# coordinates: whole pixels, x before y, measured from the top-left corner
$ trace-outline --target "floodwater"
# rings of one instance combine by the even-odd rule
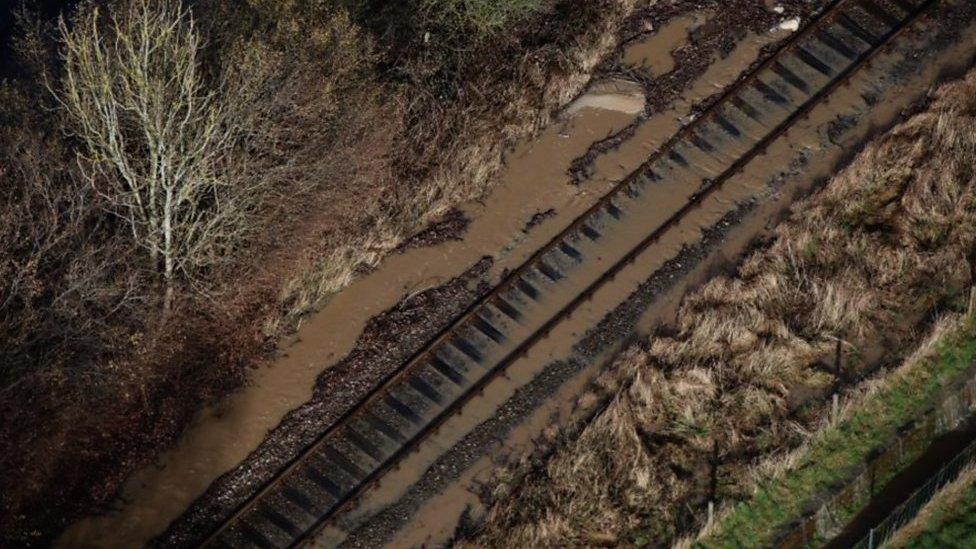
[[[173,449],[163,454],[153,466],[138,472],[127,482],[114,512],[74,523],[57,543],[66,547],[129,547],[141,545],[161,532],[220,476],[246,458],[286,414],[311,398],[316,377],[349,354],[368,320],[394,306],[406,296],[443,284],[460,275],[485,255],[496,259],[488,280],[496,283],[504,270],[517,267],[634,169],[687,121],[693,105],[729,85],[756,60],[762,47],[790,33],[779,27],[764,36],[747,35],[729,55],[713,64],[670,109],[641,122],[634,136],[616,150],[597,158],[594,175],[577,187],[569,184],[568,170],[572,160],[584,154],[592,143],[606,138],[634,122],[645,104],[638,86],[622,80],[601,81],[564,110],[562,118],[509,153],[498,185],[484,201],[463,206],[464,212],[472,221],[462,240],[388,256],[376,271],[359,279],[335,297],[302,327],[296,339],[269,365],[254,372],[249,386],[202,413]],[[364,505],[344,520],[352,525],[398,498],[432,461],[480,422],[552,360],[568,356],[581,335],[630,294],[633,289],[685,245],[699,240],[702,228],[710,226],[735,203],[757,194],[779,167],[787,165],[798,150],[825,146],[817,132],[792,134],[784,148],[771,147],[761,170],[730,182],[726,189],[710,198],[677,229],[644,252],[638,260],[558,327],[480,396],[465,406],[465,414],[450,421],[364,499]],[[476,503],[467,486],[492,468],[490,455],[466,473],[462,480],[422,509],[396,545],[409,545],[447,539],[465,505]],[[627,49],[625,59],[657,75],[673,70],[672,53],[704,17],[694,14],[671,23],[646,40]],[[514,447],[528,448],[539,431],[572,411],[574,399],[596,372],[591,369],[561,389],[552,405],[534,415],[512,438]],[[678,181],[649,208],[648,224],[662,218],[685,202],[686,190]],[[656,315],[665,315],[681,295],[677,289],[658,306]],[[325,533],[326,544],[346,538],[347,530],[331,529]],[[523,230],[536,213],[555,211],[529,231]],[[844,151],[831,149],[825,158],[837,160]],[[729,243],[728,250],[744,247],[748,239]],[[857,104],[861,96],[854,94],[847,99]],[[822,174],[830,173],[825,159]],[[650,316],[641,325],[653,324]]]
[[[407,296],[447,283],[486,255],[496,259],[488,280],[497,283],[503,270],[515,268],[605,194],[613,185],[639,166],[685,122],[695,103],[732,83],[756,59],[762,46],[785,36],[775,33],[764,36],[747,36],[727,58],[718,60],[672,108],[641,123],[636,135],[611,154],[598,158],[594,176],[579,186],[570,185],[568,171],[572,160],[584,154],[591,144],[614,134],[634,122],[645,104],[638,85],[617,79],[595,83],[589,92],[567,106],[561,119],[509,153],[499,184],[486,200],[462,208],[472,221],[462,240],[388,256],[376,271],[354,282],[307,322],[279,359],[253,373],[248,386],[201,414],[172,450],[165,452],[152,467],[139,471],[127,482],[113,512],[85,519],[71,526],[57,542],[63,546],[130,547],[140,545],[159,534],[220,476],[240,463],[288,413],[310,399],[318,375],[347,356],[369,319],[387,310]],[[663,28],[648,40],[665,56],[682,44],[702,16],[691,15]],[[660,217],[680,206],[685,198],[678,184],[655,208]],[[556,212],[527,232],[523,230],[534,215],[551,210]],[[635,59],[650,46],[643,42],[629,47],[625,55]],[[533,351],[538,364],[548,363]],[[576,330],[585,329],[590,316]]]
[[[692,14],[676,17],[648,37],[628,47],[623,56],[623,63],[631,67],[645,71],[650,77],[659,77],[672,71],[675,67],[673,52],[688,42],[690,34],[706,22],[711,13],[705,12],[697,12]]]
[[[595,161],[595,173],[592,178],[596,184],[607,184],[619,181],[638,168],[646,159],[649,152],[655,150],[680,128],[690,122],[689,114],[695,105],[725,88],[729,83],[733,82],[757,60],[763,47],[786,37],[791,33],[777,29],[763,35],[751,34],[742,39],[727,57],[715,60],[701,77],[694,81],[669,110],[653,115],[639,124],[634,135],[618,147],[613,153],[598,157]],[[631,50],[644,48],[644,44],[637,44],[630,47],[624,57],[631,55]]]
[[[488,449],[452,483],[424,501],[406,523],[387,525],[370,518],[399,501],[423,478],[435,460],[500,411],[515,392],[543,373],[552,362],[573,356],[573,347],[587,330],[630,296],[637,287],[683,247],[699,241],[702,229],[712,226],[744,200],[759,199],[759,206],[727,235],[718,251],[654,303],[639,321],[638,331],[644,335],[673,316],[682,295],[689,286],[706,279],[711,268],[746,251],[754,236],[767,232],[797,194],[803,194],[830,175],[872,133],[895,122],[902,111],[923,95],[940,73],[961,71],[972,62],[975,25],[958,45],[947,49],[918,71],[895,82],[888,76],[908,52],[926,47],[924,30],[895,50],[877,58],[870,69],[857,74],[776,141],[687,217],[677,228],[643,251],[637,259],[554,330],[462,408],[461,413],[449,420],[360,499],[360,504],[319,535],[316,546],[377,546],[386,528],[397,534],[388,547],[444,546],[451,538],[463,512],[477,517],[485,512],[476,494],[480,486],[489,486],[497,464],[530,453],[541,434],[581,416],[587,408],[578,398],[599,371],[601,359],[562,385],[558,391],[507,435],[504,444]],[[843,131],[837,131],[837,120],[846,120]]]
[[[567,173],[572,160],[583,154],[593,142],[606,138],[630,124],[643,109],[644,99],[638,86],[617,80],[595,85],[594,92],[581,97],[567,108],[564,116],[535,139],[525,142],[509,155],[500,184],[483,203],[468,204],[463,208],[472,221],[463,241],[389,255],[375,272],[358,280],[335,297],[306,323],[279,359],[253,373],[248,386],[201,414],[172,450],[165,452],[152,467],[139,471],[126,484],[116,510],[105,515],[85,519],[71,526],[59,540],[61,546],[131,547],[140,545],[164,531],[217,477],[239,464],[289,412],[311,398],[316,377],[348,354],[369,319],[393,307],[407,296],[445,283],[462,274],[485,255],[496,257],[492,280],[497,281],[502,270],[516,267],[601,196],[604,190],[570,185]],[[522,231],[535,214],[553,209],[557,213],[527,232]]]

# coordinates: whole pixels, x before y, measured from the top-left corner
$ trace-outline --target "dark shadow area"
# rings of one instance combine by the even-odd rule
[[[0,4],[0,53],[0,79],[16,76],[16,67],[14,57],[13,40],[18,31],[17,22],[17,14],[23,10],[45,22],[52,21],[60,14],[76,5],[79,0],[3,0]]]
[[[970,417],[961,427],[936,440],[918,459],[875,494],[869,504],[845,527],[843,531],[825,546],[829,549],[842,549],[852,546],[868,534],[870,530],[886,518],[944,466],[976,439],[976,418]]]

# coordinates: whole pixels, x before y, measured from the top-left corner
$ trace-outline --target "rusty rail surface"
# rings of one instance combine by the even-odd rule
[[[655,242],[678,225],[731,178],[925,14],[939,0],[833,0],[821,13],[715,101],[706,111],[675,134],[641,166],[461,316],[324,432],[200,542],[205,546],[277,548],[297,546],[330,522],[475,394]],[[664,221],[632,236],[642,225],[641,209],[655,200],[654,188],[690,178],[685,203]],[[626,254],[607,258],[601,242],[626,242]]]

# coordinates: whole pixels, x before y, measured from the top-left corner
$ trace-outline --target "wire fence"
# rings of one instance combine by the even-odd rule
[[[840,492],[822,504],[779,540],[776,547],[788,549],[806,547],[817,541],[829,540],[841,531],[856,514],[868,504],[873,496],[884,487],[886,483],[918,458],[934,440],[955,429],[976,411],[976,378],[970,378],[960,389],[946,397],[932,410],[876,454]],[[872,549],[888,538],[904,523],[914,517],[920,507],[931,498],[932,494],[947,483],[944,478],[954,479],[962,468],[976,458],[976,442],[961,453],[923,487],[874,530],[856,547]]]
[[[928,481],[899,506],[877,526],[871,529],[868,535],[861,539],[852,549],[875,549],[889,539],[902,527],[914,519],[922,508],[943,488],[955,480],[963,470],[972,464],[976,458],[976,442],[973,442],[964,450],[943,467]]]

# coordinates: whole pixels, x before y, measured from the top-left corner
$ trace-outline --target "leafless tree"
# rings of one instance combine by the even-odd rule
[[[122,0],[111,4],[106,14],[95,4],[86,5],[70,23],[62,19],[59,23],[65,67],[63,77],[54,92],[67,117],[71,131],[82,143],[81,171],[127,225],[135,242],[146,254],[165,287],[164,309],[171,307],[176,286],[182,281],[193,281],[208,267],[221,260],[246,230],[260,193],[261,179],[234,177],[242,158],[233,153],[247,132],[239,104],[233,102],[225,78],[206,78],[201,66],[202,40],[189,11],[177,0]]]

